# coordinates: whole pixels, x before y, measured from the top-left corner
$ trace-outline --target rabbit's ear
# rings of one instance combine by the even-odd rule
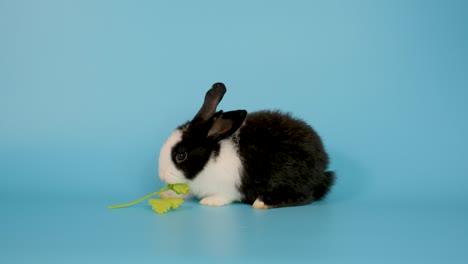
[[[223,112],[218,112],[213,118],[213,122],[211,127],[208,132],[208,137],[212,137],[216,140],[221,140],[228,137],[238,130],[246,118],[247,112],[246,110],[235,110],[237,111]]]
[[[222,82],[213,84],[211,89],[207,91],[205,97],[204,102],[200,110],[195,116],[192,121],[192,123],[197,124],[204,123],[210,119],[214,114],[219,103],[223,97],[226,92],[226,87]]]

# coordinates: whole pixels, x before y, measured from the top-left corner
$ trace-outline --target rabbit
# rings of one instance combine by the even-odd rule
[[[161,148],[159,159],[159,178],[168,184],[185,183],[190,187],[192,196],[199,198],[202,205],[221,206],[237,202],[249,204],[258,209],[267,209],[281,207],[305,205],[324,198],[335,181],[335,172],[327,170],[329,159],[319,135],[306,123],[288,113],[266,110],[247,114],[246,110],[225,111],[215,111],[227,90],[223,83],[215,83],[206,93],[203,105],[192,120],[176,128]]]

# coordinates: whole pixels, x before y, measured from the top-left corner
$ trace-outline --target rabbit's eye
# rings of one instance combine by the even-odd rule
[[[178,152],[175,157],[175,158],[177,162],[181,162],[185,160],[187,157],[187,153],[185,152]]]

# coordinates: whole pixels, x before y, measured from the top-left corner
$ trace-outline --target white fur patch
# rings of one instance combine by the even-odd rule
[[[220,154],[216,157],[212,156],[201,172],[196,176],[194,180],[188,183],[194,195],[200,198],[203,198],[209,196],[222,196],[226,199],[226,203],[230,203],[236,201],[240,201],[241,195],[237,188],[241,182],[241,176],[242,166],[236,146],[230,139],[220,141]]]
[[[263,201],[258,198],[254,201],[254,202],[252,206],[253,208],[258,209],[269,209],[272,207],[270,206],[265,205]]]
[[[187,183],[187,179],[184,177],[183,172],[177,169],[174,164],[172,158],[172,148],[178,143],[182,140],[182,132],[177,129],[171,134],[167,140],[163,145],[160,152],[159,161],[159,176],[161,180],[169,184],[183,183]]]

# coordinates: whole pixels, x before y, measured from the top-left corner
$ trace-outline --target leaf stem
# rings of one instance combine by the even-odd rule
[[[122,204],[108,206],[109,209],[113,209],[127,207],[133,205],[149,198],[153,196],[157,195],[170,189],[170,188],[166,186],[160,190],[147,195],[134,201]]]

